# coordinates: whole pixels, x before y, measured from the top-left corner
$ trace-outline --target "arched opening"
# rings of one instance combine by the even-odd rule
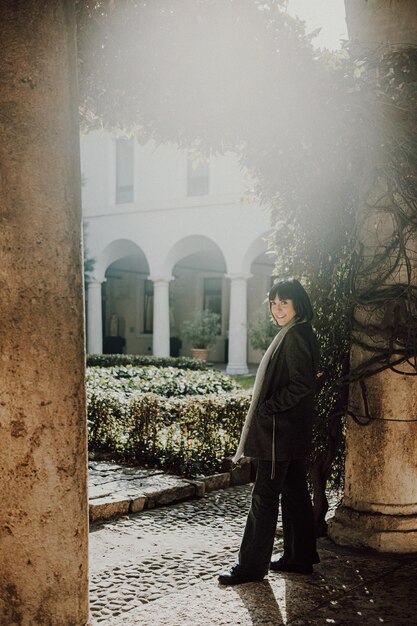
[[[138,247],[136,253],[120,257],[109,264],[105,272],[105,280],[102,285],[103,353],[152,354],[153,317],[153,283],[148,279],[149,273],[149,268],[147,260],[143,252]]]
[[[226,277],[226,263],[222,252],[218,246],[207,237],[195,236],[179,241],[172,250],[169,256],[172,263],[172,274],[174,278],[170,285],[170,312],[171,352],[174,356],[172,349],[175,345],[179,347],[178,353],[182,356],[190,356],[192,346],[184,337],[182,331],[183,322],[190,319],[194,311],[201,311],[207,309],[220,316],[221,324],[221,330],[214,345],[210,351],[209,360],[216,362],[223,362],[227,360],[227,329],[229,304],[228,299],[228,287]]]

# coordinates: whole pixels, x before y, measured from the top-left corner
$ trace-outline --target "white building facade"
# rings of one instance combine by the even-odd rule
[[[235,155],[231,153],[213,157],[208,161],[193,161],[187,153],[167,144],[156,146],[151,142],[142,147],[134,138],[115,137],[105,132],[95,131],[81,138],[81,158],[83,182],[83,210],[86,240],[86,256],[95,262],[87,284],[87,347],[89,353],[116,352],[162,356],[191,356],[191,347],[181,335],[182,322],[191,318],[194,311],[209,309],[221,315],[221,332],[209,355],[210,361],[227,363],[227,371],[232,374],[248,373],[248,363],[258,363],[262,353],[252,349],[248,340],[248,323],[268,314],[265,299],[271,284],[273,257],[266,253],[270,225],[268,213],[250,199],[251,180],[240,169]]]

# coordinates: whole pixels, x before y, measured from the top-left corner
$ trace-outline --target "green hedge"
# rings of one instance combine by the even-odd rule
[[[200,370],[208,370],[210,366],[205,362],[186,357],[159,357],[144,355],[120,354],[91,354],[87,356],[87,366],[111,367],[116,366],[125,366],[129,365],[136,366],[142,366],[173,367],[181,369]]]
[[[111,451],[124,458],[147,464],[177,473],[192,476],[222,471],[225,457],[233,454],[237,446],[243,424],[250,402],[250,395],[241,393],[228,393],[167,399],[152,393],[137,393],[130,396],[120,393],[95,390],[89,394],[88,412],[89,424],[89,443],[93,448]]]
[[[152,392],[164,397],[174,397],[215,393],[236,392],[240,388],[233,379],[217,371],[209,370],[204,372],[178,369],[179,368],[150,366],[144,367],[129,366],[120,367],[93,367],[87,368],[87,391],[91,392],[98,389],[124,393],[130,395],[137,392],[145,393]]]

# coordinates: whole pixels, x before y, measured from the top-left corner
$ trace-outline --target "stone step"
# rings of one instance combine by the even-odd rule
[[[226,472],[209,476],[202,476],[195,479],[189,479],[167,474],[155,469],[133,468],[109,462],[89,461],[89,515],[91,523],[102,521],[139,512],[159,506],[163,506],[191,498],[202,498],[205,493],[235,485],[242,485],[250,482],[252,475],[252,464],[250,459],[244,459],[239,466]]]

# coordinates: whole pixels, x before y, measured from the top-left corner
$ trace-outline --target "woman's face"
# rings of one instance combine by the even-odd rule
[[[293,305],[293,301],[290,299],[285,300],[285,299],[280,300],[277,294],[274,301],[270,301],[270,307],[271,313],[273,317],[279,326],[285,326],[295,318],[297,314],[295,309]]]

